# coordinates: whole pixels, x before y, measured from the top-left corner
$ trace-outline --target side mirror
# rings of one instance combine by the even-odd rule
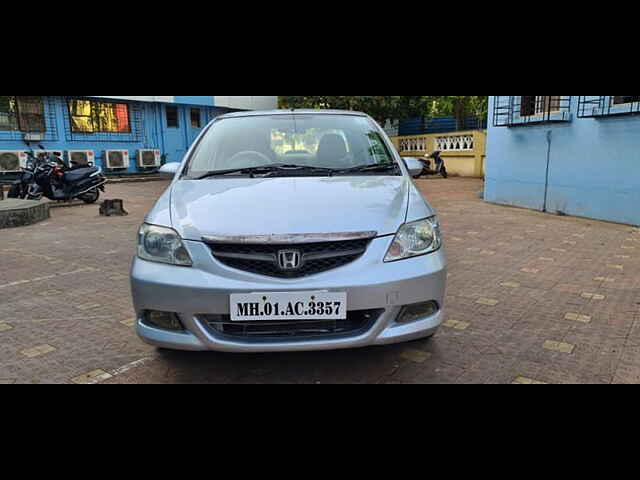
[[[421,174],[425,166],[418,160],[414,158],[406,157],[405,156],[404,160],[410,175],[413,177]]]
[[[162,175],[168,176],[172,177],[175,176],[179,169],[181,165],[180,163],[176,162],[171,162],[166,164],[161,167],[160,168],[158,172]]]

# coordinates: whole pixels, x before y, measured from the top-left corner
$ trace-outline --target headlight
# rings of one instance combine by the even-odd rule
[[[427,219],[402,225],[397,233],[395,238],[388,251],[384,261],[390,262],[432,253],[441,247],[441,236],[439,226],[438,218],[435,216]]]
[[[140,227],[139,233],[138,254],[139,258],[150,261],[164,263],[181,266],[192,266],[192,260],[182,241],[174,229],[144,224]]]

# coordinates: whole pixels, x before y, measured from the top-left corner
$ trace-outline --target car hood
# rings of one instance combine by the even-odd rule
[[[406,218],[410,190],[414,186],[407,176],[361,176],[349,177],[264,178],[260,179],[236,178],[216,178],[201,180],[178,180],[171,187],[171,222],[182,238],[198,241],[207,236],[283,235],[376,231],[378,236],[394,234]]]

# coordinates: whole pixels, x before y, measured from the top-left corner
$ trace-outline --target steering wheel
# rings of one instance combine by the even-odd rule
[[[254,167],[258,167],[271,164],[274,162],[268,156],[260,152],[256,151],[243,151],[237,153],[227,160],[227,162],[231,167],[229,168],[234,168],[234,164],[238,158],[245,157],[254,158],[248,162],[242,162],[242,167],[246,167],[249,168]]]

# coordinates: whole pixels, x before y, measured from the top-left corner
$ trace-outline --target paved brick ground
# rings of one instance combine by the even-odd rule
[[[51,220],[39,225],[0,232],[0,383],[30,382],[105,383],[187,383],[191,382],[310,383],[640,383],[640,232],[637,228],[485,204],[475,195],[483,186],[477,179],[421,180],[420,186],[441,215],[450,264],[446,325],[433,340],[350,351],[248,355],[172,352],[161,354],[139,342],[130,326],[132,318],[127,277],[137,226],[165,185],[161,183],[114,185],[109,188],[110,198],[124,198],[130,215],[123,218],[100,218],[97,206],[53,210]]]

